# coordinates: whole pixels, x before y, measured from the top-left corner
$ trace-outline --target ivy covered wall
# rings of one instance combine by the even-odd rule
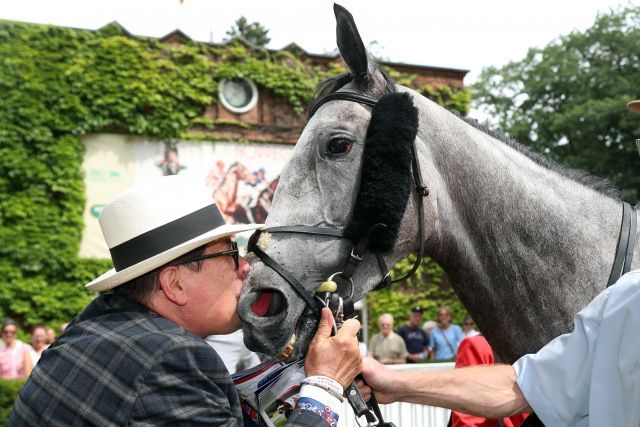
[[[154,39],[131,37],[115,25],[92,31],[0,21],[0,243],[0,316],[12,316],[27,326],[41,323],[56,326],[69,320],[91,300],[92,296],[81,286],[111,267],[109,260],[82,259],[77,256],[83,226],[82,216],[85,200],[84,178],[81,169],[84,148],[78,137],[86,133],[107,131],[149,136],[157,139],[193,136],[191,129],[204,123],[211,127],[216,126],[203,116],[206,107],[217,102],[217,82],[224,78],[247,76],[260,85],[287,99],[301,115],[318,82],[341,71],[335,66],[320,68],[301,61],[292,53],[249,49],[238,42],[223,47],[191,42],[179,46],[164,44]],[[416,90],[465,115],[469,106],[469,90],[453,91],[449,88],[422,87]],[[400,83],[411,86],[412,76],[394,75]]]

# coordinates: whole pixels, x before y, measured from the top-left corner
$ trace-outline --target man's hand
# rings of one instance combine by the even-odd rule
[[[362,370],[362,357],[359,350],[357,335],[360,329],[360,323],[354,319],[346,320],[336,335],[331,337],[333,319],[331,311],[326,307],[322,309],[320,322],[315,336],[311,342],[305,361],[305,372],[306,376],[321,375],[331,378],[339,382],[345,389]]]
[[[398,385],[395,377],[399,374],[398,373],[386,367],[374,359],[366,357],[363,361],[363,368],[362,373],[365,383],[358,381],[358,386],[361,394],[365,397],[365,401],[369,400],[372,389],[376,394],[376,398],[378,402],[384,404],[394,402],[398,400],[394,397],[395,391],[394,386]]]

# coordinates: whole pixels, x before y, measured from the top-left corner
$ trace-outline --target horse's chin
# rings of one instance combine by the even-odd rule
[[[291,312],[291,308],[278,291],[272,290],[259,290],[243,294],[240,300],[238,311],[243,324],[244,343],[250,350],[277,357],[282,360],[292,361],[303,358],[314,335],[319,320],[306,306],[296,321]],[[265,291],[274,294],[267,299],[264,295]]]

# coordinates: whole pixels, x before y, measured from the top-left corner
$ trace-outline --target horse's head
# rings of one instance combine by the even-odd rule
[[[310,110],[312,115],[297,144],[290,160],[282,172],[266,223],[267,227],[300,225],[346,231],[347,238],[290,233],[265,234],[259,245],[268,255],[285,268],[302,284],[309,295],[313,295],[315,288],[334,273],[343,271],[354,242],[360,241],[369,228],[371,220],[388,225],[386,230],[372,237],[370,248],[378,251],[387,265],[391,265],[417,249],[420,240],[415,212],[416,202],[412,196],[411,146],[416,135],[418,117],[409,95],[393,95],[404,99],[397,104],[381,101],[375,107],[372,121],[372,108],[356,100],[327,100],[327,95],[349,93],[376,101],[390,92],[407,91],[396,86],[367,53],[351,15],[337,4],[334,8],[337,21],[337,41],[340,52],[351,73],[330,80],[320,87],[315,103]],[[298,358],[304,354],[317,325],[317,319],[309,305],[280,275],[257,259],[244,286],[238,311],[244,323],[245,342],[251,349],[273,355],[278,354],[295,334],[297,342],[291,357]],[[353,300],[359,300],[370,292],[383,279],[378,260],[372,251],[367,252],[352,278],[354,283]],[[377,115],[376,130],[373,125]],[[415,214],[405,215],[410,210]]]

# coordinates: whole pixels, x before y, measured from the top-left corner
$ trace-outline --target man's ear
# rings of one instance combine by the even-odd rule
[[[158,281],[160,289],[168,300],[177,305],[184,306],[187,302],[187,292],[186,285],[183,279],[178,266],[170,266],[161,270],[158,274]]]

